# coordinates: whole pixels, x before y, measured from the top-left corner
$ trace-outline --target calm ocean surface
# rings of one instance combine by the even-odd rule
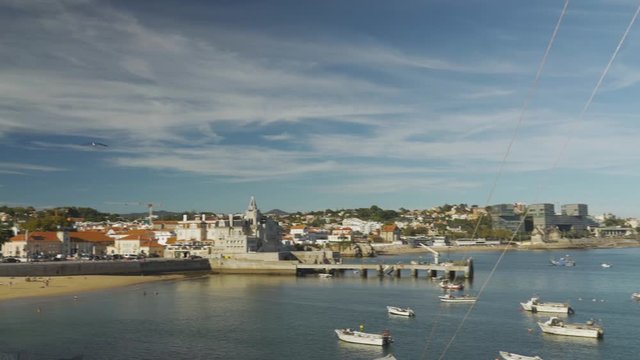
[[[640,291],[640,248],[574,251],[508,252],[464,323],[460,325],[470,305],[440,303],[437,296],[443,293],[436,283],[424,277],[380,278],[373,274],[364,280],[352,274],[333,279],[257,276],[214,275],[191,280],[154,283],[80,295],[77,302],[70,296],[42,299],[25,299],[1,303],[0,359],[45,359],[63,359],[83,355],[83,359],[305,359],[372,359],[391,353],[400,360],[419,359],[496,359],[499,350],[542,356],[545,360],[640,359],[640,303],[631,300],[631,292]],[[604,340],[594,340],[541,334],[535,321],[547,318],[520,311],[518,304],[537,294],[547,301],[569,301],[576,312],[568,320],[582,322],[593,318],[601,321],[605,329]],[[388,349],[340,342],[332,331],[336,328],[348,327],[357,328],[361,323],[369,333],[390,329],[395,341]],[[474,257],[475,277],[463,293],[478,294],[499,256],[499,252],[441,254],[441,259],[460,259],[466,256]],[[363,261],[390,263],[432,259],[429,253],[420,255],[379,257]],[[386,305],[410,306],[418,315],[411,319],[387,315]],[[569,253],[578,264],[574,268],[550,266],[548,259]],[[606,270],[599,265],[606,262],[614,265]]]

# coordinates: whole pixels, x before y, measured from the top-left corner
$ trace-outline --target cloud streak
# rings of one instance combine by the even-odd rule
[[[408,188],[480,189],[483,181],[471,177],[491,177],[502,158],[518,118],[523,90],[531,81],[548,32],[543,23],[517,25],[503,20],[514,14],[492,13],[492,26],[461,17],[456,29],[445,19],[423,24],[398,24],[382,33],[376,24],[341,25],[332,23],[307,28],[306,18],[281,11],[292,23],[244,22],[228,14],[230,21],[193,22],[187,6],[179,16],[145,11],[130,4],[83,0],[50,2],[5,2],[0,5],[0,29],[5,35],[0,42],[0,92],[0,141],[13,151],[29,151],[31,165],[0,164],[1,174],[20,175],[106,165],[117,171],[151,170],[167,174],[189,174],[230,184],[300,182],[310,192],[373,194],[402,193]],[[595,99],[594,110],[599,112],[577,125],[572,122],[600,65],[589,50],[574,45],[582,26],[571,22],[588,19],[596,13],[579,8],[568,14],[541,80],[541,88],[526,116],[505,171],[512,176],[548,172],[568,136],[571,145],[560,161],[561,168],[590,173],[616,172],[633,175],[628,166],[640,156],[634,144],[639,132],[631,121],[638,110],[632,101],[621,103],[609,96],[637,90],[638,70],[631,61],[614,68],[601,96]],[[36,154],[65,154],[77,164],[41,166]],[[88,138],[111,144],[106,152],[82,145]],[[217,13],[242,5],[206,4]],[[621,55],[623,61],[639,51],[631,45]],[[485,34],[497,34],[495,39],[482,39]],[[329,182],[307,180],[322,176]],[[607,15],[613,19],[622,13],[617,11]],[[614,114],[610,104],[619,104]],[[474,26],[484,26],[479,34]],[[614,23],[607,23],[608,34]]]

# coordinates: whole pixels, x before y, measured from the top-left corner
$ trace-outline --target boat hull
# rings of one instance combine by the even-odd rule
[[[538,324],[541,330],[546,333],[558,335],[569,336],[581,337],[594,338],[603,338],[603,333],[602,329],[594,327],[587,325],[579,325],[575,324],[571,325],[559,326],[548,325],[548,324],[539,322]]]
[[[350,330],[351,329],[336,329],[335,332],[339,339],[346,342],[367,345],[380,346],[384,346],[390,344],[392,340],[390,336],[386,335],[373,334]]]
[[[533,305],[525,303],[520,303],[520,304],[524,310],[534,312],[541,312],[559,314],[569,314],[572,312],[570,306],[562,305],[547,305],[543,304],[537,305]]]
[[[444,296],[440,296],[439,298],[441,302],[450,303],[474,303],[478,300],[477,299],[476,297],[462,297]]]
[[[538,356],[528,356],[511,353],[504,351],[499,351],[500,356],[505,360],[542,360],[542,358]]]
[[[440,299],[441,302],[450,303],[475,303],[476,301],[476,299]]]
[[[410,317],[415,316],[415,314],[413,310],[408,308],[405,309],[396,307],[388,306],[387,305],[388,313],[394,315]]]
[[[571,307],[565,304],[557,303],[547,303],[533,304],[530,302],[525,303],[521,303],[522,308],[526,311],[530,311],[534,313],[539,312],[551,313],[564,314],[570,314],[574,312]]]

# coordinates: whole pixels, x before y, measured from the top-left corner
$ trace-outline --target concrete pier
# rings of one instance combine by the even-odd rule
[[[375,271],[378,276],[384,276],[386,273],[393,274],[397,277],[401,277],[401,270],[408,270],[413,277],[418,277],[421,272],[425,273],[429,277],[437,277],[439,272],[445,277],[454,278],[459,274],[469,279],[473,277],[473,262],[471,258],[466,260],[436,264],[401,264],[403,263],[385,265],[379,264],[296,264],[297,274],[308,272],[322,272],[336,270],[349,270],[358,271],[361,277],[366,278],[369,270]]]
[[[0,264],[0,276],[53,276],[76,275],[108,275],[153,274],[177,272],[202,271],[214,273],[245,274],[295,275],[302,276],[309,273],[323,273],[340,274],[346,271],[358,271],[361,278],[366,278],[371,271],[382,277],[387,274],[400,278],[404,269],[414,277],[419,277],[421,273],[433,278],[437,277],[439,272],[443,276],[454,277],[458,275],[468,278],[473,278],[473,263],[471,259],[437,264],[354,264],[304,264],[297,261],[257,261],[233,259],[203,259],[197,260],[175,259],[149,259],[142,261],[125,260],[121,261],[75,261],[9,264]]]

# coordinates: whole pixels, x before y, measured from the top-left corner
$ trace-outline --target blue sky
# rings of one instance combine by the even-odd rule
[[[422,209],[447,203],[487,204],[508,203],[587,203],[592,215],[610,212],[620,216],[640,216],[639,159],[640,29],[634,25],[587,112],[579,115],[636,10],[637,1],[574,1],[569,4],[533,96],[521,118],[523,105],[565,1],[234,1],[97,1],[87,0],[39,1],[0,0],[0,203],[15,206],[88,206],[111,212],[132,212],[146,208],[123,203],[154,202],[163,210],[243,211],[252,195],[262,210],[277,208],[288,211],[370,207]],[[512,138],[514,142],[501,173],[501,165]],[[92,140],[108,144],[108,148],[87,146]]]

